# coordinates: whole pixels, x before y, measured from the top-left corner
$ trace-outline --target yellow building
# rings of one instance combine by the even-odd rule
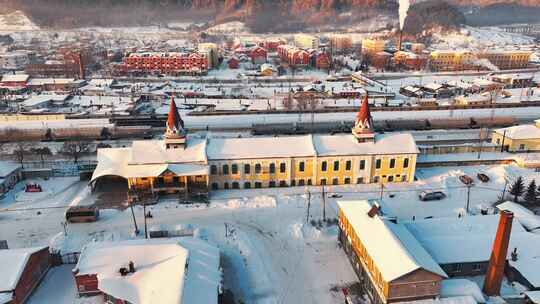
[[[474,64],[477,60],[476,56],[472,52],[468,51],[460,50],[458,51],[454,50],[437,50],[430,53],[430,59],[429,63],[431,68],[436,71],[456,71],[469,69],[474,68]]]
[[[532,51],[509,50],[490,50],[478,54],[478,58],[482,59],[486,59],[490,61],[493,65],[497,66],[500,70],[513,69],[519,69],[526,68],[529,64],[530,58],[532,54]]]
[[[196,138],[187,137],[182,121],[172,100],[164,141],[134,141],[131,148],[98,149],[98,165],[91,180],[91,185],[95,188],[98,183],[112,176],[125,179],[135,199],[144,194],[181,193],[187,196],[196,195],[206,195],[209,189],[240,189],[313,185],[331,185],[412,182],[414,178],[418,149],[411,134],[375,134],[372,128],[373,124],[366,95],[359,112],[351,135],[310,135],[278,137],[220,138]]]
[[[356,273],[360,279],[362,289],[374,304],[382,304],[400,302],[409,302],[426,299],[437,299],[440,295],[441,281],[449,277],[438,264],[403,224],[391,222],[380,215],[379,207],[375,202],[361,201],[338,201],[339,215],[339,239]]]
[[[534,124],[530,124],[514,126],[495,130],[492,135],[492,143],[501,147],[501,150],[511,152],[517,152],[540,151],[540,120],[536,120]]]
[[[294,35],[294,43],[296,47],[303,49],[317,49],[319,48],[319,44],[320,42],[318,37],[312,35],[304,34],[298,34]]]
[[[377,53],[382,52],[385,50],[386,42],[385,40],[375,39],[363,39],[362,42],[362,53],[368,55],[373,55]]]
[[[199,43],[198,46],[199,53],[202,53],[206,55],[209,60],[209,67],[212,68],[216,68],[219,64],[219,53],[218,46],[214,43]]]

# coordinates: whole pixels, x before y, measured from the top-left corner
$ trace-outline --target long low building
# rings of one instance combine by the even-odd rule
[[[414,178],[418,149],[411,134],[375,134],[372,129],[373,124],[366,96],[363,102],[351,135],[310,135],[283,137],[215,138],[202,138],[188,137],[173,100],[171,102],[164,140],[135,141],[130,148],[98,149],[98,165],[91,180],[93,186],[106,181],[107,177],[120,177],[126,179],[131,192],[162,193],[180,192],[186,195],[206,195],[208,190],[297,186],[310,185],[333,185],[374,183],[411,182]]]

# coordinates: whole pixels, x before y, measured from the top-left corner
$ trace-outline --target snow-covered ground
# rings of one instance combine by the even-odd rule
[[[236,299],[240,299],[247,303],[343,303],[340,287],[349,287],[356,281],[356,277],[346,257],[337,244],[337,226],[323,224],[317,228],[323,212],[322,187],[295,188],[284,188],[217,191],[212,194],[210,205],[184,206],[165,200],[150,208],[154,218],[148,219],[148,226],[189,227],[194,230],[194,236],[205,239],[222,249],[225,274],[225,288],[232,291]],[[480,209],[491,206],[502,192],[506,176],[510,181],[521,175],[528,180],[535,179],[540,180],[540,173],[508,165],[504,166],[479,166],[417,169],[418,182],[410,184],[398,184],[386,185],[383,192],[382,211],[402,219],[433,217],[452,217],[465,214],[467,191],[458,179],[459,175],[468,174],[475,179],[476,185],[471,189],[470,214],[478,214]],[[58,196],[56,200],[44,200],[27,206],[43,208],[38,210],[0,211],[0,239],[6,239],[12,248],[42,245],[50,245],[64,253],[79,251],[85,243],[95,240],[116,240],[132,238],[134,229],[130,210],[102,210],[100,219],[97,223],[77,224],[68,224],[66,236],[62,225],[65,208],[56,208],[61,201],[63,205],[76,204],[88,196],[87,187],[82,183],[77,183]],[[336,193],[344,199],[380,199],[380,185],[349,185],[345,186],[327,186],[325,190],[327,194],[325,208],[327,219],[337,218]],[[36,294],[47,292],[53,293],[66,303],[76,303],[74,286],[68,282],[64,291],[40,288]],[[440,201],[422,202],[418,200],[418,194],[422,189],[443,190],[448,197]],[[66,269],[62,268],[50,273],[43,284],[51,284],[50,280],[67,281]],[[135,214],[139,228],[143,227],[142,208],[136,207]],[[477,172],[484,172],[492,179],[484,184],[476,179]],[[0,207],[12,207],[15,203],[3,201]]]
[[[496,27],[488,27],[478,28],[466,26],[459,31],[447,34],[434,34],[435,43],[431,45],[432,48],[437,49],[450,49],[469,48],[478,49],[488,47],[497,47],[499,48],[507,46],[534,44],[534,39],[535,38],[515,33],[508,33],[501,29]]]
[[[32,22],[22,11],[17,11],[7,14],[0,14],[0,33],[5,32],[28,31],[32,31],[39,30],[39,27]]]

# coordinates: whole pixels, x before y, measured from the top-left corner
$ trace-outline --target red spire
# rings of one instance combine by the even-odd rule
[[[166,124],[167,130],[167,131],[177,133],[175,132],[179,132],[183,131],[184,125],[183,121],[180,116],[179,114],[173,97],[171,97],[170,107]]]
[[[368,96],[367,91],[363,101],[362,102],[359,112],[357,113],[355,125],[356,127],[367,128],[371,129],[372,127],[372,117],[370,113],[369,105],[368,100]]]

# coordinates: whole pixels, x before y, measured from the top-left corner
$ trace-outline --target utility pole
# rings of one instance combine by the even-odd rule
[[[139,233],[138,227],[136,221],[136,219],[134,213],[133,207],[133,203],[130,203],[130,207],[131,211],[134,224],[135,230],[135,234],[138,235]]]
[[[466,214],[469,215],[469,211],[470,197],[470,192],[472,185],[473,184],[469,184],[468,186],[467,184],[467,201],[466,210]]]
[[[502,192],[501,201],[504,201],[507,187],[508,185],[508,180],[505,176],[504,180],[505,178],[505,184]]]
[[[308,203],[307,208],[307,212],[306,223],[309,222],[310,210],[311,198],[311,194],[309,190],[308,189],[307,196]]]
[[[146,239],[150,238],[148,237],[147,220],[146,207],[146,203],[147,202],[143,201],[143,209],[144,221],[145,237]]]
[[[501,149],[500,151],[501,153],[504,152],[504,147],[506,136],[506,131],[507,133],[506,128],[503,133],[503,136],[501,144]]]
[[[479,147],[477,159],[480,159],[481,157],[482,150],[483,146],[483,140],[484,138],[483,133],[483,129],[481,126],[479,133]]]
[[[322,196],[323,212],[323,221],[326,221],[326,213],[325,209],[326,201],[325,202],[326,197],[324,185],[322,185]]]
[[[380,201],[384,200],[383,199],[384,189],[384,185],[381,181],[380,186]]]

